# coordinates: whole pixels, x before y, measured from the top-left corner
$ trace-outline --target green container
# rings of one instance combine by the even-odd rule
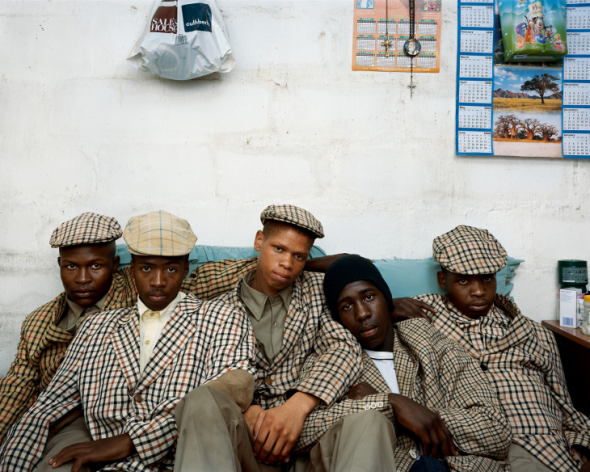
[[[585,293],[588,282],[588,278],[587,261],[577,260],[558,260],[558,270],[559,282],[562,288],[567,287],[573,287],[582,288]]]
[[[551,62],[559,60],[567,54],[566,21],[566,0],[498,0],[504,56],[505,62]]]

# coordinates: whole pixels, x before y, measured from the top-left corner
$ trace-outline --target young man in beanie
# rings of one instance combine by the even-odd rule
[[[254,340],[248,320],[230,306],[220,301],[203,302],[179,291],[188,270],[188,255],[197,239],[187,221],[160,210],[132,218],[125,228],[124,236],[133,259],[131,269],[137,284],[138,295],[135,306],[94,314],[85,321],[68,350],[65,359],[49,386],[33,406],[10,431],[0,451],[0,471],[89,471],[88,462],[94,470],[137,471],[172,470],[176,443],[180,428],[175,420],[175,408],[185,394],[202,384],[213,388],[221,376],[233,373],[250,381],[249,393],[240,391],[234,400],[246,408],[251,400],[254,382]],[[77,419],[48,440],[50,426],[81,405],[85,417]]]
[[[281,470],[296,462],[290,458],[291,449],[297,440],[307,417],[319,404],[330,405],[347,392],[360,370],[360,348],[349,332],[333,321],[325,302],[322,286],[323,274],[302,271],[315,238],[324,236],[322,224],[307,211],[291,205],[271,205],[261,213],[263,229],[256,232],[254,247],[259,253],[256,270],[246,274],[234,289],[218,299],[236,307],[239,312],[250,320],[256,339],[256,383],[253,405],[243,412],[207,391],[196,390],[183,400],[183,428],[188,428],[192,420],[196,428],[203,421],[210,425],[206,435],[197,436],[189,446],[179,437],[179,445],[185,452],[182,459],[177,455],[176,471],[225,470]],[[354,448],[353,444],[346,443],[346,448]]]
[[[319,408],[310,415],[297,445],[300,450],[307,450],[328,428],[344,419],[370,412],[379,412],[375,420],[391,422],[395,428],[390,447],[383,451],[379,463],[366,470],[428,471],[503,471],[506,453],[510,443],[510,430],[508,422],[496,396],[478,365],[459,345],[443,336],[424,319],[414,319],[393,323],[391,315],[393,308],[390,289],[372,262],[359,256],[347,256],[333,263],[325,274],[324,291],[334,319],[351,331],[363,348],[362,360],[363,368],[358,384],[351,389],[346,398],[330,407]],[[328,470],[326,455],[312,449],[311,460]],[[374,441],[375,433],[368,428],[364,433],[365,441]],[[339,451],[347,461],[348,451]]]
[[[552,333],[523,315],[515,303],[508,297],[496,293],[496,273],[506,265],[507,253],[500,243],[486,230],[461,225],[433,240],[434,259],[442,265],[437,280],[446,293],[442,295],[423,295],[416,298],[435,307],[437,313],[428,315],[439,331],[458,342],[476,360],[494,388],[510,422],[513,437],[508,457],[512,472],[545,471],[590,471],[590,420],[574,408],[566,384],[557,347]]]

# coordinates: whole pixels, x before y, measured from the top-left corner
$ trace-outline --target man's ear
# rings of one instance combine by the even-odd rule
[[[58,256],[57,261],[59,267],[61,267],[61,257]]]
[[[120,262],[120,256],[116,255],[113,261],[113,271],[111,272],[115,273],[117,270],[119,266]]]
[[[185,265],[184,274],[184,278],[186,278],[189,272],[190,267],[188,256]]]
[[[256,234],[254,243],[254,247],[256,251],[260,251],[262,244],[264,240],[264,235],[262,231],[260,230],[258,230]]]
[[[442,290],[446,290],[446,282],[445,277],[442,271],[438,271],[437,274],[437,278],[439,286]]]

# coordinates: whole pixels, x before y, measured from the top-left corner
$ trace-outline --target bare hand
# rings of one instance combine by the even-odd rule
[[[128,433],[117,436],[99,440],[79,443],[71,445],[63,449],[54,457],[49,460],[49,463],[54,469],[70,461],[75,460],[71,470],[74,472],[79,472],[81,466],[89,462],[98,462],[111,461],[124,458],[132,454],[136,450]]]
[[[249,428],[251,431],[253,436],[256,434],[254,429],[260,414],[266,412],[259,405],[253,404],[242,414],[247,423]]]
[[[253,451],[259,461],[268,464],[280,463],[289,461],[289,455],[301,432],[306,418],[319,402],[318,398],[298,391],[285,403],[278,407],[267,410],[259,414],[254,433],[255,441]]]
[[[365,396],[380,393],[366,382],[360,382],[360,383],[352,386],[347,395],[349,399],[354,400],[362,400]]]
[[[304,270],[308,271],[321,272],[326,272],[330,265],[337,260],[345,256],[350,255],[346,253],[342,253],[340,254],[332,255],[315,258],[307,260],[305,264]]]
[[[451,434],[442,420],[438,412],[434,412],[407,397],[397,394],[389,394],[389,401],[394,411],[397,421],[404,427],[415,434],[421,441],[424,447],[423,454],[437,458],[441,455],[445,457],[452,456],[458,456],[459,453],[453,441]]]
[[[407,297],[402,298],[396,298],[392,299],[394,307],[394,309],[391,315],[394,321],[400,321],[417,318],[424,318],[430,322],[430,317],[422,310],[426,310],[434,314],[438,311],[422,301]]]

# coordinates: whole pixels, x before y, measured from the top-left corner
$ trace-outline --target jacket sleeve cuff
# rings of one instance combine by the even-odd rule
[[[144,464],[148,465],[156,463],[163,459],[174,445],[178,435],[174,415],[167,415],[166,419],[161,417],[150,422],[140,422],[136,416],[127,421],[124,432],[129,434],[137,453]]]

